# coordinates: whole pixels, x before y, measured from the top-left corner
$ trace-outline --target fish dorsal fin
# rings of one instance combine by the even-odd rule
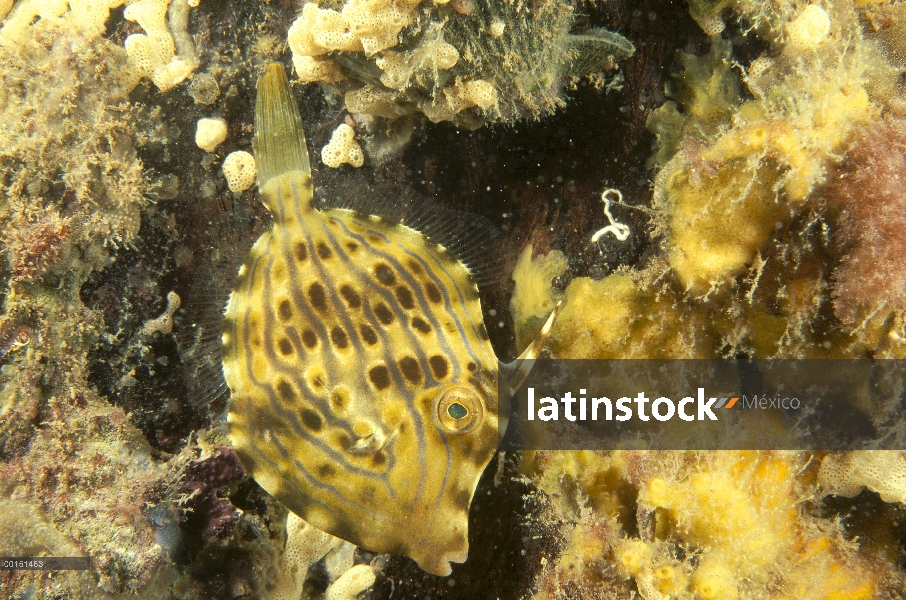
[[[399,223],[417,231],[449,251],[466,267],[475,283],[481,286],[492,285],[510,275],[514,265],[513,254],[500,230],[483,216],[447,208],[409,188],[367,181],[365,177],[349,177],[348,173],[337,175],[320,172],[315,182],[317,189],[315,206],[320,209],[345,209],[369,215],[374,215],[394,223]]]
[[[311,169],[299,110],[291,90],[286,74],[282,65],[274,63],[267,66],[265,74],[258,81],[255,120],[255,131],[253,141],[259,189],[263,189],[269,180],[282,174],[297,171],[303,173],[310,179]]]
[[[498,362],[500,394],[499,433],[501,440],[506,431],[510,412],[510,398],[524,382],[533,367],[535,359],[539,356],[547,341],[562,305],[562,301],[555,306],[534,342],[528,346],[518,358],[508,363]]]

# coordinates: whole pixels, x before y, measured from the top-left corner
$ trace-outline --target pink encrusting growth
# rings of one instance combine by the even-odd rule
[[[898,113],[858,129],[857,138],[839,177],[828,192],[828,198],[839,205],[841,212],[838,223],[837,242],[845,253],[835,275],[834,305],[837,316],[846,323],[854,323],[881,311],[906,308],[906,219],[906,195],[902,190],[906,176],[906,116]]]
[[[67,242],[67,238],[70,231],[69,225],[57,215],[49,212],[38,221],[24,226],[11,233],[7,245],[9,252],[9,260],[13,281],[28,281],[41,277],[53,264],[61,254]]]

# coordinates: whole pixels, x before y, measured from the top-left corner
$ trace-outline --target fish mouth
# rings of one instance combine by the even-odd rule
[[[451,548],[446,550],[441,554],[433,554],[421,556],[412,556],[413,560],[417,563],[420,568],[426,572],[434,575],[446,577],[452,573],[452,567],[451,563],[464,563],[468,557],[468,542],[464,541],[461,548]]]
[[[422,530],[422,534],[412,541],[405,553],[416,562],[421,569],[430,574],[447,577],[452,573],[451,563],[463,563],[467,560],[469,547],[468,540],[468,513],[456,515],[451,519],[448,512],[435,513]]]

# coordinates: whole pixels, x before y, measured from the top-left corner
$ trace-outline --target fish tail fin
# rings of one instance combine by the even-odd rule
[[[274,177],[295,171],[305,175],[310,182],[311,168],[299,110],[292,93],[284,68],[280,64],[274,63],[267,66],[265,72],[258,80],[255,119],[255,132],[253,142],[260,191]]]

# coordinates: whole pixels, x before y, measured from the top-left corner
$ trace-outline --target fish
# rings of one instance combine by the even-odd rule
[[[452,563],[464,563],[468,554],[468,513],[478,480],[495,452],[508,413],[498,400],[498,377],[513,390],[524,377],[550,331],[553,313],[539,339],[511,364],[499,362],[482,319],[478,288],[468,268],[447,249],[411,227],[352,210],[315,208],[310,164],[300,115],[282,65],[270,64],[258,81],[253,142],[260,197],[275,222],[255,243],[240,268],[223,317],[222,370],[231,394],[227,417],[228,434],[245,468],[260,486],[300,518],[326,532],[374,552],[407,555],[429,574],[450,575]]]

